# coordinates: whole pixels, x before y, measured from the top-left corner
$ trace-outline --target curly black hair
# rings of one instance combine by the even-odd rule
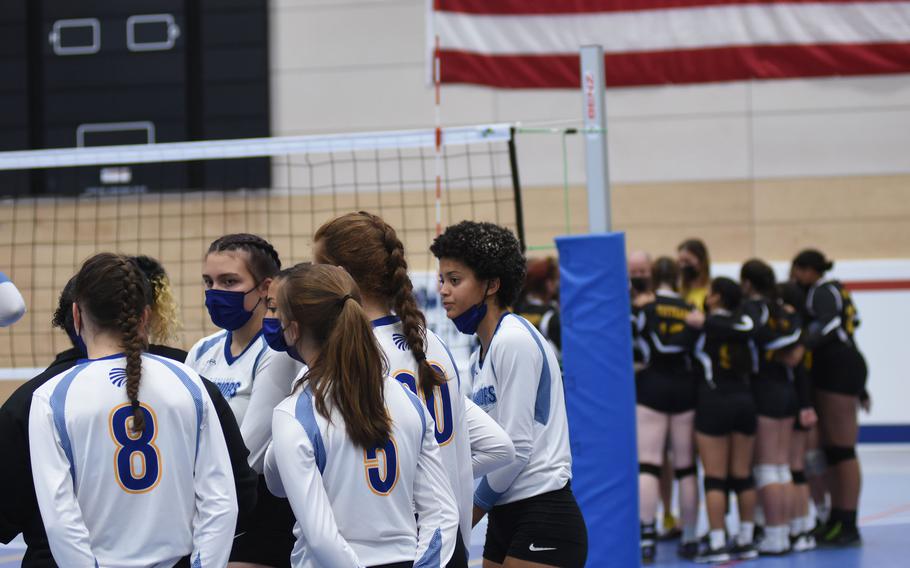
[[[487,222],[464,221],[448,227],[441,235],[436,237],[430,249],[436,258],[452,258],[467,265],[480,280],[500,279],[500,286],[495,298],[500,307],[509,307],[516,301],[523,286],[526,272],[526,260],[519,242],[515,236],[509,229]]]

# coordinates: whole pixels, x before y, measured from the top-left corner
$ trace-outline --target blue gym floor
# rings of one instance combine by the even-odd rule
[[[839,550],[818,550],[795,554],[779,558],[765,558],[744,562],[731,562],[719,566],[746,564],[770,568],[798,567],[803,568],[873,568],[910,567],[910,445],[892,445],[877,444],[860,446],[859,452],[863,469],[864,482],[859,513],[863,547]],[[19,568],[24,548],[22,541],[18,539],[7,546],[0,545],[0,568]],[[667,567],[695,566],[694,563],[677,559],[674,542],[660,544],[656,566]],[[480,566],[485,524],[481,523],[475,528],[471,549],[471,566]]]

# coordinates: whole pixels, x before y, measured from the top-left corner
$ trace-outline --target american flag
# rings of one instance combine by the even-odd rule
[[[472,83],[504,88],[577,88],[579,84],[579,47],[596,43],[604,47],[607,85],[612,87],[676,83],[680,84],[739,80],[897,73],[910,73],[910,2],[889,0],[572,0],[435,0],[429,13],[431,49],[435,45],[434,36],[438,36],[442,83]]]

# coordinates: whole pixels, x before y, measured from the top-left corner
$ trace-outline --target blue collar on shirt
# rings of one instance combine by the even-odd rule
[[[123,353],[117,353],[110,355],[106,356],[95,359],[87,358],[82,358],[78,359],[76,364],[90,363],[92,362],[99,361],[116,359],[124,357],[126,355]]]
[[[400,321],[399,317],[395,315],[389,315],[374,320],[373,319],[371,323],[373,328],[376,328],[396,323]]]
[[[492,337],[491,338],[490,345],[488,351],[492,346],[493,341],[504,320],[508,315],[512,315],[512,312],[507,310],[500,318],[495,329]],[[483,351],[482,344],[481,342],[480,353],[478,359],[479,366],[482,370],[484,360],[486,355]]]
[[[262,337],[262,331],[260,330],[250,341],[248,345],[244,348],[242,352],[235,357],[231,354],[232,334],[231,330],[227,332],[224,348],[224,355],[228,365],[232,365],[235,361],[243,356],[250,348],[253,345]]]

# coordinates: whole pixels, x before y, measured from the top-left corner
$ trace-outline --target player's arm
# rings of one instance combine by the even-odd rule
[[[489,356],[498,380],[497,390],[498,422],[512,441],[515,451],[515,458],[510,464],[484,476],[474,494],[474,505],[488,512],[511,486],[529,460],[533,449],[534,417],[536,399],[543,361],[543,355],[532,337],[523,332],[514,332],[503,334]]]
[[[808,349],[816,349],[834,339],[837,331],[842,324],[841,315],[841,301],[836,289],[830,285],[822,285],[815,289],[811,299],[811,312],[815,317],[815,321],[809,325],[804,338],[804,343]]]
[[[25,435],[7,408],[8,401],[0,410],[0,454],[6,462],[0,470],[0,485],[6,493],[0,501],[0,542],[8,543],[21,532],[27,516],[34,514],[32,507],[25,508],[26,496],[31,493],[31,475],[28,468],[29,452],[25,442]]]
[[[236,491],[238,507],[238,516],[242,518],[254,510],[258,497],[258,475],[249,465],[248,459],[249,453],[232,410],[216,385],[203,377],[202,381],[215,409],[224,437],[230,459]]]
[[[414,407],[424,415],[424,429],[418,459],[413,495],[418,528],[418,540],[414,568],[439,568],[446,565],[453,555],[459,527],[459,514],[456,500],[443,465],[439,449],[435,436],[436,426],[423,404],[418,400]],[[409,397],[417,398],[409,391],[405,389]]]
[[[193,552],[191,557],[193,565],[198,561],[200,566],[223,566],[227,564],[232,544],[238,513],[237,498],[230,460],[223,432],[214,411],[211,399],[203,392],[203,421],[199,433],[198,449],[195,462],[194,485],[196,500],[196,508],[193,521]]]
[[[722,315],[708,315],[705,320],[704,325],[704,330],[714,337],[721,340],[742,340],[750,338],[754,334],[755,326],[753,319],[746,314]]]
[[[362,566],[357,556],[339,532],[329,500],[322,483],[322,478],[317,466],[315,453],[306,432],[297,419],[280,409],[275,411],[272,420],[272,439],[268,459],[272,463],[267,469],[266,479],[270,490],[277,495],[286,494],[308,549],[314,558],[314,565],[343,568]],[[292,483],[282,484],[281,479],[289,479]]]
[[[36,394],[32,400],[29,419],[30,458],[32,463],[41,465],[32,469],[36,496],[47,535],[50,548],[56,563],[61,566],[96,566],[96,560],[90,546],[90,536],[75,494],[73,478],[69,462],[54,423],[53,412],[48,401],[44,396]]]
[[[270,440],[272,416],[273,411],[278,404],[290,395],[292,384],[300,369],[300,365],[287,355],[273,351],[267,347],[257,367],[249,402],[240,429],[244,440],[250,452],[249,463],[257,472],[261,472],[266,449]]]
[[[11,325],[20,319],[24,314],[26,310],[26,306],[23,297],[16,287],[4,273],[0,272],[0,327],[6,327]]]
[[[465,420],[468,430],[472,460],[473,478],[479,478],[494,470],[507,465],[513,461],[515,456],[514,445],[506,432],[485,412],[465,396]]]

